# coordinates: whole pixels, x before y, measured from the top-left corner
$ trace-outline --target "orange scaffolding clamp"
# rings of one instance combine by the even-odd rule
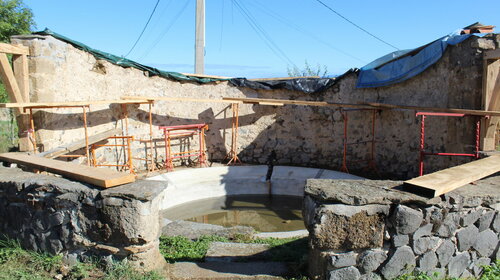
[[[166,155],[165,160],[165,168],[169,171],[174,171],[173,160],[176,159],[183,158],[198,157],[198,162],[200,167],[206,166],[205,141],[205,130],[208,129],[208,125],[204,123],[199,124],[184,125],[170,126],[161,126],[159,129],[163,130],[164,135],[165,139],[165,151]],[[196,136],[197,135],[199,139],[199,149],[197,150],[181,151],[177,153],[173,153],[171,148],[172,144],[171,142],[173,138],[182,137]]]

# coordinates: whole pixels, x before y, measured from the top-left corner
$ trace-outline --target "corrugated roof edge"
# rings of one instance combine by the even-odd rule
[[[202,78],[191,76],[185,75],[180,73],[174,72],[163,71],[153,67],[147,66],[126,58],[118,56],[95,49],[92,48],[80,42],[71,39],[46,28],[45,30],[32,33],[38,35],[48,35],[65,42],[70,44],[76,48],[82,50],[91,54],[98,59],[102,59],[119,66],[126,67],[132,67],[143,71],[147,71],[151,76],[158,76],[175,80],[180,81],[188,81],[202,83],[209,83],[221,81],[227,81],[231,79]]]

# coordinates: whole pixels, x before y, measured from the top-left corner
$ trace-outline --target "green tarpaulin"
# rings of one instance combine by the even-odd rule
[[[48,35],[52,36],[57,39],[68,43],[79,49],[90,53],[98,59],[102,59],[114,64],[119,65],[123,67],[131,67],[146,71],[152,76],[158,76],[162,77],[176,80],[181,81],[191,81],[201,83],[207,83],[219,81],[225,81],[230,79],[201,78],[192,76],[187,76],[183,74],[175,72],[170,72],[164,71],[138,63],[129,59],[94,49],[80,42],[76,41],[54,32],[47,28],[45,30],[33,33],[40,35]]]

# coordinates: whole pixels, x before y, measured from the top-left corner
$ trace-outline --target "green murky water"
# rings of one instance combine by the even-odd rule
[[[239,225],[244,226],[251,226],[256,230],[262,232],[291,231],[305,228],[303,223],[302,214],[302,198],[287,196],[276,196],[270,197],[266,195],[241,195],[237,196],[224,197],[194,201],[176,207],[165,211],[162,216],[171,220],[182,220],[219,225],[227,227]]]

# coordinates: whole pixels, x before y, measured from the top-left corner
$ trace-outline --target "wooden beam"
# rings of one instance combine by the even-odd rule
[[[71,101],[65,102],[31,103],[0,103],[0,108],[44,108],[73,107],[77,107],[93,105],[121,104],[137,104],[148,103],[149,101],[145,99],[137,99],[135,100],[108,100],[86,101]]]
[[[250,81],[275,81],[288,80],[297,79],[314,78],[321,78],[318,76],[303,76],[299,77],[287,77],[269,78],[263,78],[247,79]]]
[[[500,49],[497,49],[493,50],[489,50],[485,51],[484,56],[483,54],[483,59],[488,60],[496,60],[500,59]]]
[[[433,112],[452,113],[456,113],[469,115],[484,116],[500,116],[500,111],[492,111],[478,110],[462,109],[448,108],[426,107],[412,106],[400,105],[396,105],[379,103],[365,102],[361,102],[359,103],[371,106],[375,108],[388,109],[403,109],[419,111],[426,112]]]
[[[220,79],[231,79],[231,77],[220,76],[210,75],[201,74],[183,73],[179,73],[186,76],[190,76],[199,78],[203,78]]]
[[[483,76],[482,99],[482,103],[483,109],[495,111],[496,110],[500,110],[500,60],[484,60],[483,65]],[[499,121],[499,117],[493,117],[491,118],[482,120],[481,141],[481,149],[484,151],[496,150],[496,144],[495,136],[497,133],[497,128]]]
[[[40,157],[51,158],[56,158],[59,156],[73,152],[81,149],[87,147],[87,143],[86,143],[85,139],[81,139],[81,140],[73,142],[72,143],[60,146],[51,150],[36,154],[36,155]],[[91,145],[102,141],[112,136],[116,135],[121,134],[121,129],[116,128],[111,130],[107,131],[88,137],[88,144]]]
[[[6,54],[23,55],[29,55],[29,48],[25,46],[19,45],[13,45],[4,43],[0,43],[0,53]]]
[[[12,69],[6,54],[0,52],[0,77],[4,84],[10,100],[12,102],[24,102],[24,100],[16,80]],[[20,115],[22,113],[20,109],[16,110],[16,115]]]
[[[87,183],[105,188],[108,188],[119,185],[134,182],[135,180],[135,176],[127,173],[122,173],[105,168],[99,168],[79,165],[72,163],[50,159],[18,153],[5,153],[0,155],[0,161],[15,163],[26,167],[61,175],[67,178]]]
[[[13,58],[13,71],[19,87],[21,94],[23,98],[24,102],[28,103],[30,102],[29,91],[29,77],[28,62],[27,55],[14,55]]]
[[[237,102],[229,101],[218,99],[206,99],[190,98],[186,98],[164,97],[159,97],[139,96],[122,96],[121,98],[125,100],[142,100],[140,99],[155,101],[173,101],[178,102],[176,101],[185,102],[194,102],[213,103],[243,103],[241,102]]]
[[[500,171],[500,155],[494,155],[494,156],[453,167],[429,174],[409,180],[405,181],[404,184],[409,187],[409,190],[422,191],[429,194],[429,196],[434,197],[438,196],[485,177],[491,175]]]
[[[241,102],[247,104],[272,105],[270,106],[294,105],[312,106],[323,107],[334,107],[349,108],[366,109],[370,109],[370,106],[356,104],[342,103],[337,103],[318,101],[291,100],[281,99],[272,99],[250,98],[241,98],[223,97],[223,100],[234,102]]]

